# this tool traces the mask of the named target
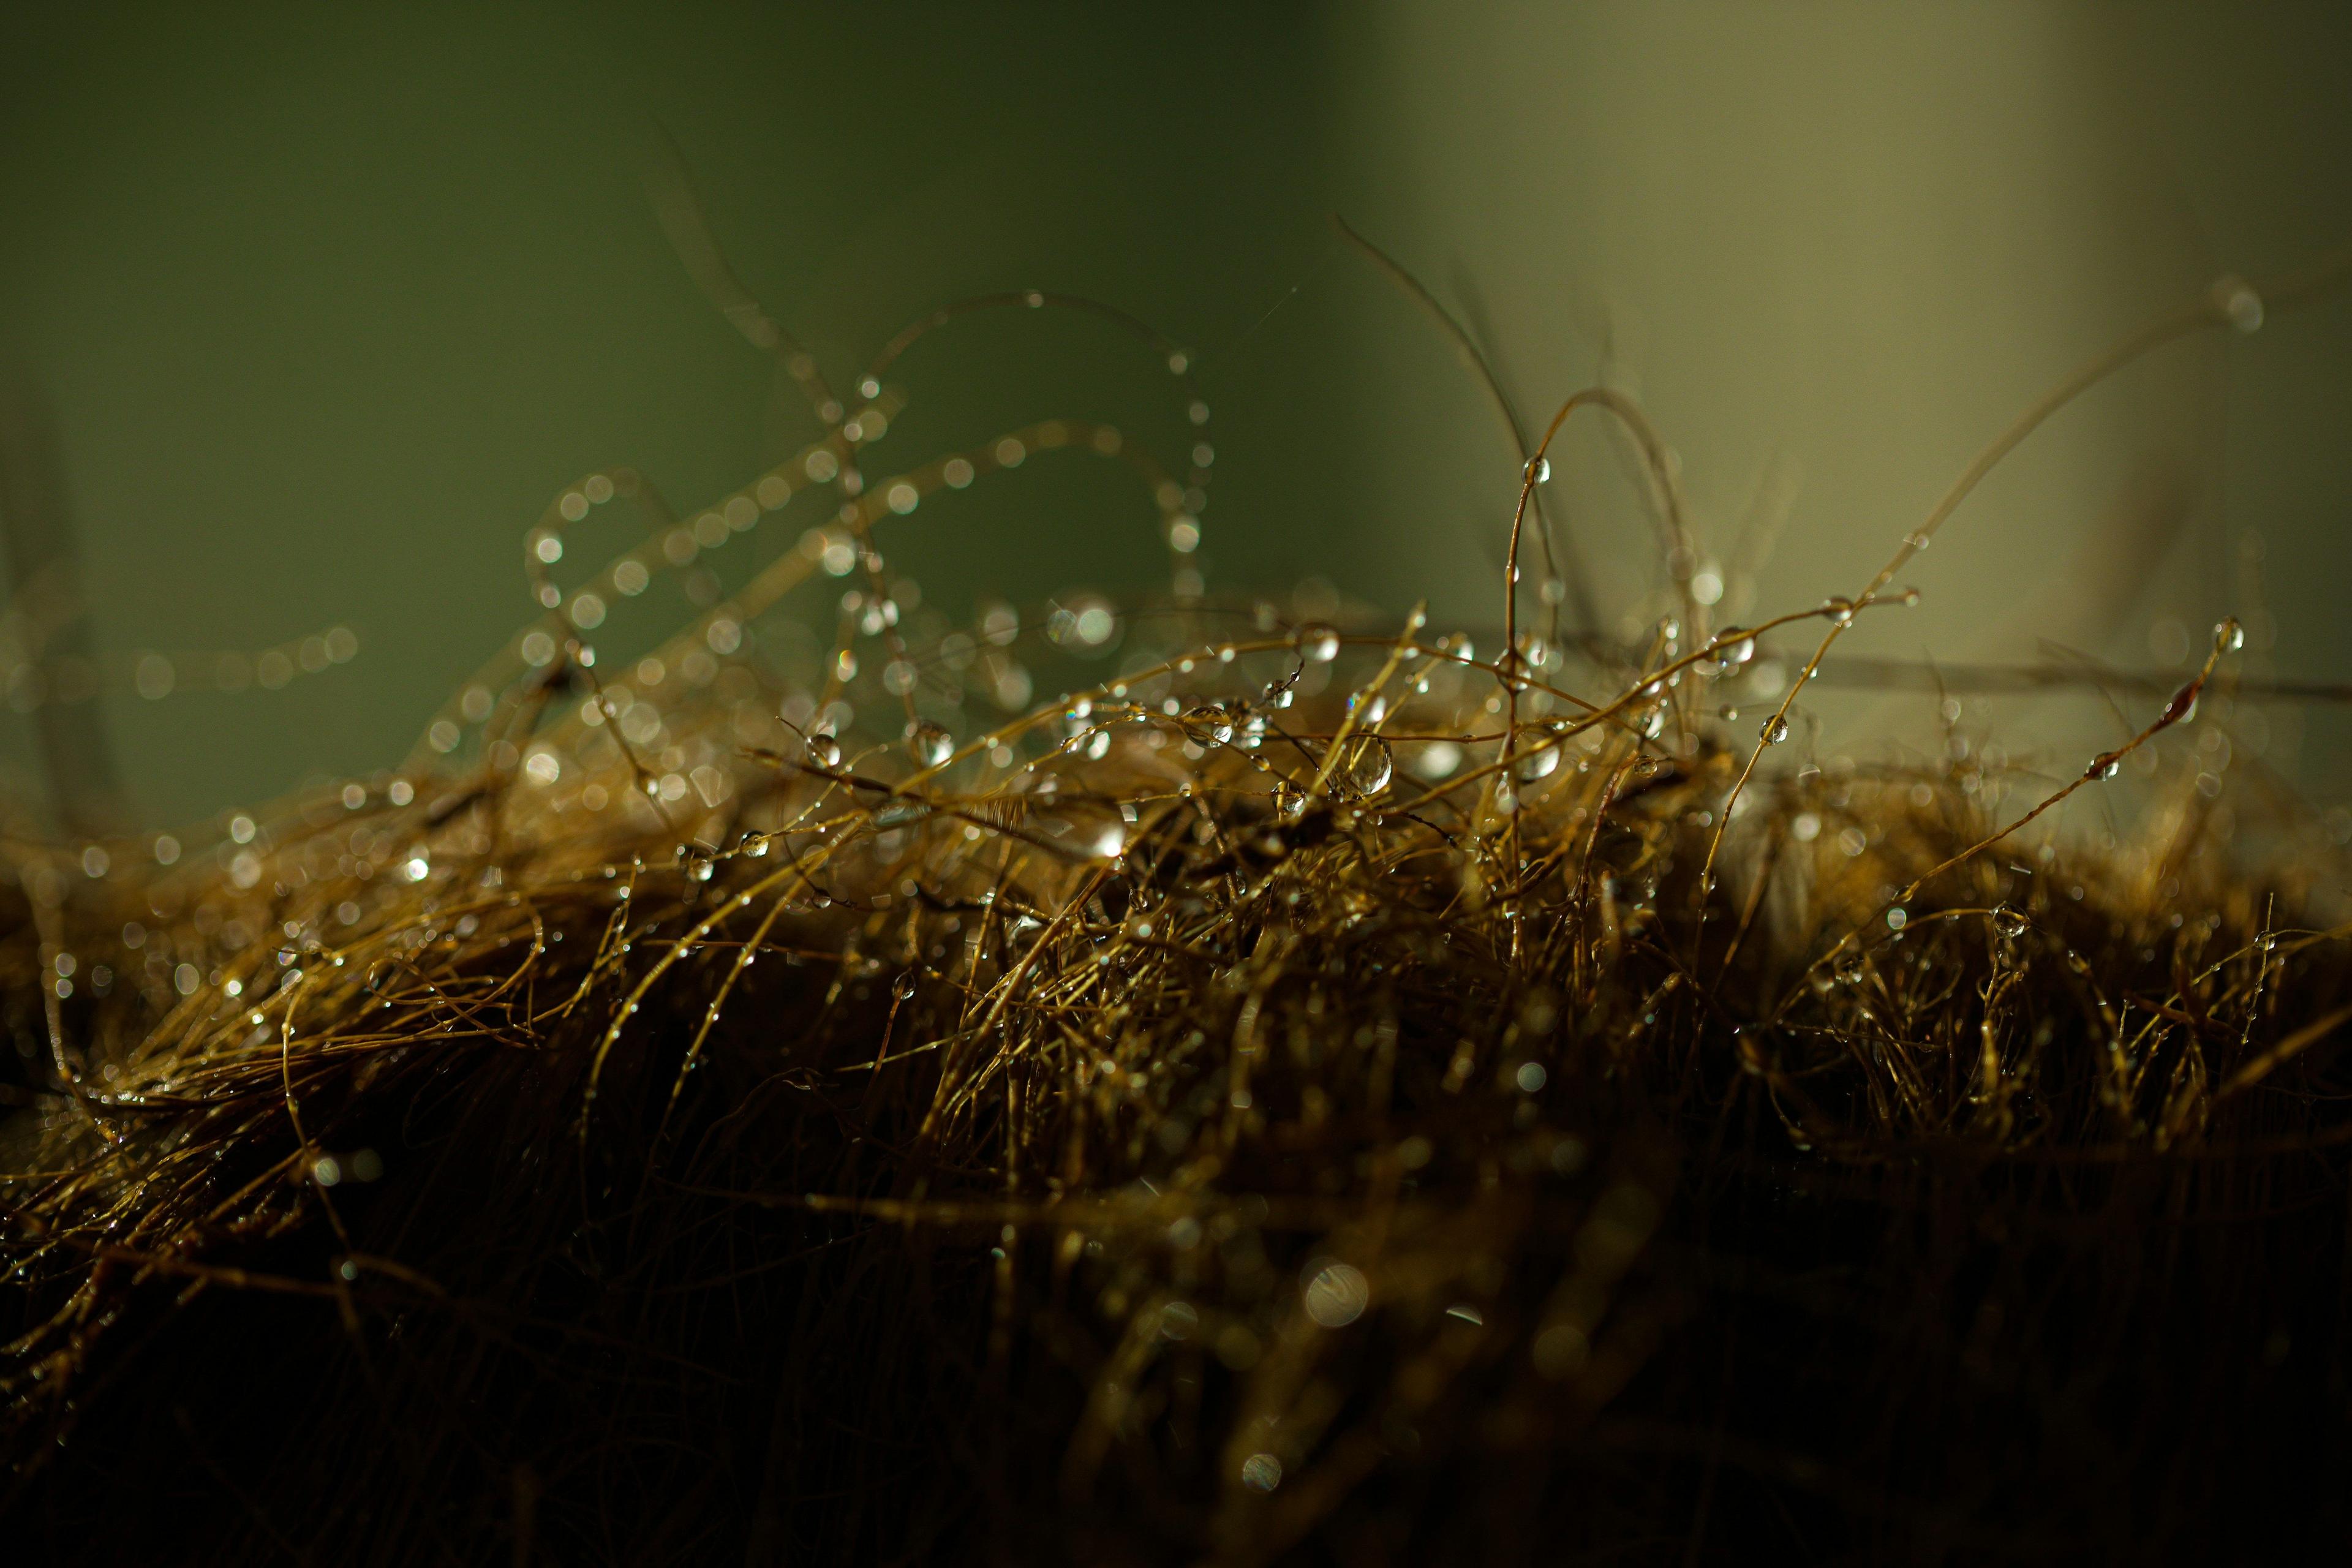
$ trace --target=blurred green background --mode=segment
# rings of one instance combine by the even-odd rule
[[[653,126],[674,137],[735,272],[845,383],[898,326],[949,298],[1006,288],[1066,289],[1120,304],[1191,350],[1216,419],[1204,561],[1211,589],[1280,589],[1320,573],[1365,607],[1491,626],[1517,465],[1489,411],[1429,322],[1333,235],[1333,211],[1377,237],[1474,327],[1529,421],[1596,378],[1637,390],[1677,448],[1704,551],[1778,532],[1731,596],[1746,619],[1857,589],[1977,447],[2077,361],[2222,274],[2292,271],[2352,236],[2352,32],[2340,7],[1789,5],[733,5],[14,8],[0,38],[0,369],[48,406],[100,649],[257,647],[346,624],[361,657],[277,692],[104,697],[104,722],[143,820],[169,822],[398,759],[437,703],[527,616],[520,538],[556,490],[593,468],[635,465],[681,510],[737,486],[814,430],[672,256],[638,184]],[[2350,672],[2352,301],[2336,298],[2232,341],[2211,335],[2140,365],[2061,418],[1989,485],[1912,572],[1926,598],[1850,645],[1890,657],[2165,664],[2226,609],[2252,616],[2251,668],[2321,679]],[[1037,462],[908,519],[891,554],[940,607],[1165,582],[1151,507],[1109,467]],[[927,341],[895,374],[916,399],[883,447],[910,462],[1051,414],[1108,419],[1172,458],[1192,433],[1153,356],[1085,318],[1013,313]],[[1661,575],[1621,444],[1597,426],[1570,433],[1553,479],[1609,631],[1659,612]],[[2328,801],[2345,795],[2345,740],[2332,713],[2280,710],[2261,724],[2265,745]],[[1924,700],[1823,696],[1822,710],[1856,748],[1928,717]],[[732,549],[772,553],[819,517],[793,510]],[[10,714],[5,754],[28,789],[27,720]],[[2053,708],[2015,702],[2000,718],[2030,732]],[[2113,725],[2095,700],[2063,721]]]

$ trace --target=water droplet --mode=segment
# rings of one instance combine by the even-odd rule
[[[1905,543],[1911,552],[1916,552],[1928,548],[1931,542],[1931,536],[1924,531],[1914,531],[1906,537]]]
[[[837,767],[840,761],[840,749],[836,738],[828,732],[817,731],[806,737],[806,749],[809,759],[815,765],[828,769]]]
[[[892,983],[891,992],[894,998],[902,1003],[911,998],[917,988],[917,976],[913,971],[909,970],[901,973]]]
[[[1742,627],[1730,626],[1719,633],[1714,643],[1714,658],[1719,671],[1725,673],[1737,669],[1753,658],[1756,649],[1754,636]]]
[[[1212,703],[1194,707],[1184,714],[1182,723],[1188,735],[1202,745],[1221,745],[1232,741],[1234,728],[1232,713],[1222,704]]]
[[[2026,916],[2010,906],[2005,904],[1996,907],[1991,915],[1996,931],[2004,938],[2014,939],[2021,936],[2028,931],[2030,923]]]
[[[1293,635],[1293,642],[1303,658],[1311,663],[1328,662],[1335,658],[1340,646],[1340,637],[1336,628],[1325,623],[1310,622],[1299,626]]]
[[[1782,743],[1788,738],[1789,727],[1785,718],[1778,712],[1766,719],[1759,731],[1760,739],[1767,745]]]
[[[1523,783],[1532,783],[1556,773],[1561,759],[1561,749],[1554,736],[1544,734],[1538,739],[1535,749],[1525,751],[1517,760],[1515,769],[1517,778]]]
[[[2120,768],[2120,757],[2115,753],[2108,753],[2094,759],[2087,766],[2083,776],[2087,781],[2098,782],[2116,777]]]
[[[943,726],[928,719],[909,721],[905,732],[906,744],[909,753],[919,765],[929,768],[944,764],[953,753],[954,746],[952,737]]]
[[[1833,596],[1823,601],[1822,608],[1831,621],[1839,626],[1844,626],[1852,621],[1854,611],[1853,602],[1842,596]]]
[[[2214,640],[2217,650],[2225,653],[2241,651],[2244,645],[2244,631],[2241,624],[2233,617],[2225,617],[2214,627]]]
[[[1548,457],[1538,456],[1530,460],[1527,466],[1527,479],[1535,485],[1548,482],[1551,474],[1551,468]]]
[[[1393,770],[1391,752],[1386,742],[1375,735],[1360,735],[1350,739],[1344,764],[1345,783],[1354,795],[1367,797],[1376,795],[1390,784]]]

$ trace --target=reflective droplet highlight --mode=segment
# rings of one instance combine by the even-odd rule
[[[1302,658],[1310,663],[1327,663],[1335,658],[1340,647],[1340,636],[1336,628],[1325,623],[1310,622],[1298,626],[1293,636],[1293,642]]]
[[[1393,766],[1391,752],[1386,742],[1375,735],[1360,735],[1350,739],[1343,767],[1344,780],[1350,792],[1360,796],[1370,796],[1386,788],[1392,777]]]
[[[944,727],[929,720],[915,720],[908,725],[905,734],[907,749],[918,764],[926,768],[938,766],[948,761],[954,750],[953,738]]]

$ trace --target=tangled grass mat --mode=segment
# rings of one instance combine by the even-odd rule
[[[541,617],[456,699],[404,767],[219,823],[215,841],[9,845],[0,963],[9,1027],[0,1427],[11,1561],[589,1563],[968,1561],[1111,1563],[2259,1560],[2347,1531],[2347,977],[2343,850],[2254,760],[2215,761],[2236,676],[2233,622],[2178,689],[2123,690],[2137,737],[2049,776],[1951,715],[1933,761],[1820,765],[1786,741],[1797,700],[1857,617],[1901,612],[1896,576],[1997,458],[2085,385],[2163,341],[2306,299],[2341,266],[2261,291],[2231,282],[2104,357],[2005,432],[1863,592],[1747,628],[1710,626],[1664,463],[1653,464],[1675,610],[1635,647],[1563,637],[1510,593],[1498,642],[1210,597],[1192,575],[1205,463],[1180,481],[1108,428],[1055,423],[872,483],[860,463],[898,406],[884,374],[914,336],[970,309],[1076,302],[1013,295],[941,312],[892,346],[847,405],[670,212],[704,287],[811,392],[824,439],[686,522],[621,470],[567,488],[526,543]],[[1178,592],[922,634],[880,555],[888,523],[932,494],[1055,447],[1133,463],[1163,517]],[[590,632],[646,590],[806,495],[839,510],[635,664],[597,660]],[[788,591],[841,577],[840,640],[809,685],[762,655]],[[652,516],[644,542],[560,587],[566,529],[633,502]],[[1117,637],[1129,658],[1040,706],[1029,688]],[[1528,455],[1510,573],[1536,551],[1546,437]],[[1617,420],[1656,453],[1637,407],[1599,390],[1560,410]]]

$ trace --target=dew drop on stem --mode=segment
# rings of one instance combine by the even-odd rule
[[[944,727],[929,720],[915,720],[908,725],[905,736],[908,751],[917,764],[927,768],[939,766],[949,759],[954,750],[952,738]]]

